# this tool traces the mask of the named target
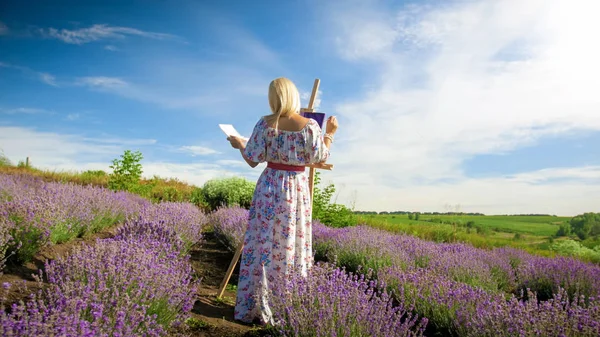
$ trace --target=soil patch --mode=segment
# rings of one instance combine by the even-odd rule
[[[234,253],[229,251],[222,243],[218,241],[213,232],[207,232],[204,236],[204,241],[202,245],[196,245],[191,252],[192,265],[201,282],[197,300],[190,316],[201,325],[186,331],[187,336],[210,337],[237,337],[264,336],[259,327],[247,324],[234,320],[234,312],[236,293],[235,289],[237,285],[239,269],[239,263],[237,263],[226,289],[221,299],[216,298],[221,283],[233,258]]]

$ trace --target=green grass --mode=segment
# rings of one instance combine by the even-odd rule
[[[570,220],[570,217],[547,216],[518,216],[496,215],[485,216],[477,215],[425,215],[421,214],[419,220],[409,220],[408,215],[400,214],[394,215],[371,215],[377,218],[387,221],[394,224],[406,224],[435,225],[455,223],[465,225],[469,222],[473,222],[475,227],[477,226],[484,227],[492,231],[508,233],[517,233],[545,237],[555,235],[559,228],[559,224]]]
[[[409,220],[406,215],[364,215],[359,217],[359,222],[373,227],[397,233],[402,233],[414,236],[426,240],[438,242],[462,242],[470,244],[478,248],[489,249],[497,247],[510,247],[522,249],[532,254],[551,257],[556,256],[556,252],[550,250],[549,236],[545,236],[529,234],[519,234],[495,231],[491,226],[475,222],[475,226],[479,226],[481,228],[469,228],[465,225],[457,226],[445,223],[437,223],[426,221],[430,217],[421,215],[420,221],[413,220]],[[477,218],[477,216],[462,216],[464,219],[473,218]],[[567,238],[554,238],[555,243]],[[463,221],[463,224],[474,220]],[[450,219],[453,216],[443,216]],[[511,216],[504,216],[505,220]],[[540,231],[534,231],[538,235]],[[480,218],[485,216],[478,216]],[[542,223],[541,226],[546,225]]]

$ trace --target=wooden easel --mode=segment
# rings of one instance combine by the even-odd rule
[[[217,294],[217,298],[221,298],[224,292],[226,286],[240,257],[244,247],[243,241],[238,247],[232,260],[229,266],[225,276],[220,285],[219,290]],[[311,211],[312,209],[313,195],[314,177],[316,169],[332,170],[334,165],[325,163],[318,164],[306,165],[310,168],[309,173],[309,186],[311,205]],[[314,104],[320,83],[320,79],[315,79],[310,99],[307,108],[301,108],[301,112],[314,112]]]

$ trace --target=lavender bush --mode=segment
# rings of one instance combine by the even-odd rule
[[[220,207],[208,215],[209,222],[214,229],[215,234],[218,240],[222,242],[230,251],[234,252],[243,241],[244,236],[248,223],[249,210],[239,207]]]
[[[569,300],[567,292],[560,287],[551,299],[544,301],[537,301],[535,293],[530,291],[527,296],[530,300],[524,301],[512,296],[509,301],[501,300],[476,301],[470,311],[466,306],[458,308],[456,314],[456,325],[461,336],[475,337],[518,336],[554,336],[558,337],[567,336],[587,337],[600,336],[600,300],[596,298],[587,298],[583,296]]]
[[[130,221],[127,222],[123,225],[118,227],[114,240],[133,240],[149,242],[158,241],[170,246],[172,250],[186,254],[186,246],[184,242],[171,226],[166,225],[164,221],[152,222],[140,220]]]
[[[390,336],[422,336],[427,323],[427,318],[419,318],[409,313],[410,308],[405,308],[401,305],[394,306],[383,285],[373,281],[367,281],[364,275],[353,274],[326,264],[316,264],[309,272],[306,278],[299,273],[292,274],[286,279],[279,279],[273,291],[272,301],[275,318],[279,323],[279,331],[283,336],[322,337],[336,336],[345,337]]]
[[[377,272],[381,268],[387,266],[395,266],[403,268],[410,268],[414,267],[431,269],[454,280],[481,287],[490,291],[509,291],[516,288],[516,280],[512,268],[508,260],[483,250],[464,244],[442,244],[421,240],[412,236],[395,234],[365,226],[355,226],[338,229],[327,227],[315,221],[313,231],[316,254],[328,260],[336,259],[340,265],[347,267],[351,270],[355,270],[360,266],[373,269]]]
[[[2,336],[57,336],[79,337],[114,336],[132,336],[159,337],[167,335],[164,327],[157,323],[155,318],[146,314],[146,308],[136,305],[130,301],[124,306],[112,311],[116,311],[116,317],[112,318],[104,315],[106,308],[111,306],[100,303],[103,299],[99,300],[97,294],[77,288],[78,296],[72,296],[56,293],[55,297],[63,296],[62,300],[49,304],[44,293],[32,294],[27,303],[21,302],[12,305],[10,314],[3,310],[0,314],[0,331]]]
[[[75,336],[165,336],[169,328],[177,326],[184,321],[192,307],[197,285],[191,278],[192,269],[187,255],[183,256],[175,247],[184,246],[173,229],[161,224],[146,224],[141,231],[122,230],[117,238],[98,240],[94,246],[84,245],[74,250],[69,256],[46,263],[46,276],[50,286],[26,303],[14,304],[10,314],[3,312],[0,319],[4,336],[29,336],[33,335],[60,336],[70,333]]]
[[[140,210],[140,217],[142,220],[156,222],[164,222],[166,226],[172,228],[177,235],[184,243],[183,253],[187,253],[192,245],[201,242],[203,227],[207,224],[208,220],[207,216],[198,208],[193,204],[185,202],[161,202],[161,203],[149,205],[144,207]]]
[[[0,232],[3,236],[0,240],[0,250],[3,254],[14,253],[15,260],[19,262],[26,262],[43,246],[50,243],[60,243],[90,233],[94,233],[108,226],[135,217],[139,212],[140,208],[149,206],[150,202],[137,196],[124,192],[112,192],[103,188],[51,182],[47,183],[40,179],[29,175],[0,175]]]
[[[543,300],[551,298],[553,294],[557,294],[560,288],[564,289],[571,300],[579,294],[588,297],[596,297],[600,296],[600,268],[596,265],[584,262],[572,257],[566,257],[546,258],[531,256],[518,266],[516,270],[517,276],[521,283],[521,290],[528,289],[535,290],[539,298]]]
[[[518,299],[516,295],[492,294],[482,289],[448,279],[425,269],[418,269],[407,271],[392,267],[383,269],[380,273],[380,279],[398,292],[407,303],[412,303],[417,313],[430,319],[430,323],[440,332],[462,336],[597,336],[600,332],[600,300],[592,298],[581,298],[569,302],[562,288],[548,301],[538,301],[535,293],[529,291],[529,300],[525,301]]]

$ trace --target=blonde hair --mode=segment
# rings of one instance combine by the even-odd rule
[[[274,128],[277,130],[279,118],[282,116],[288,116],[294,113],[298,113],[301,105],[299,93],[294,83],[289,79],[281,77],[271,81],[269,86],[268,99],[272,114],[265,117],[267,121],[271,125],[275,120],[275,124]]]

